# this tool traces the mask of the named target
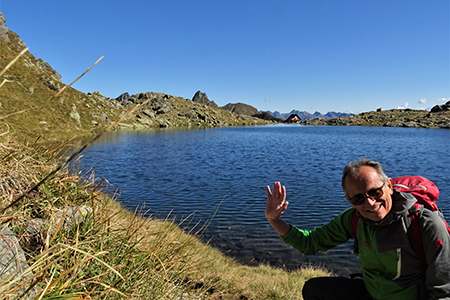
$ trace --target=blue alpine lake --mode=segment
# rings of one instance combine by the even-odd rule
[[[173,218],[184,227],[188,228],[205,226],[197,237],[249,266],[263,263],[293,269],[311,264],[331,269],[339,273],[354,272],[359,269],[358,259],[352,252],[352,241],[323,253],[312,256],[304,256],[283,243],[265,219],[266,185],[272,185],[275,180],[286,186],[289,206],[282,218],[300,228],[310,230],[327,222],[342,211],[350,207],[344,196],[340,184],[342,169],[350,161],[365,157],[381,162],[387,175],[391,177],[411,175],[420,175],[431,179],[440,189],[440,198],[437,203],[446,216],[450,216],[450,130],[431,129],[370,127],[344,127],[285,125],[272,125],[256,127],[240,127],[197,130],[171,130],[110,132],[83,152],[80,164],[82,171],[95,167],[95,177],[108,179],[111,189],[120,191],[118,199],[125,207],[133,211],[139,207],[155,218]]]

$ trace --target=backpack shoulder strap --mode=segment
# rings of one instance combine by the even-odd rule
[[[419,204],[415,203],[413,207],[408,211],[408,215],[410,222],[408,233],[409,238],[411,243],[419,256],[426,262],[426,258],[425,254],[423,237],[421,221],[422,214],[424,209],[424,205]],[[450,228],[447,223],[441,211],[437,210],[442,220],[446,227],[450,236]]]
[[[409,223],[408,236],[410,241],[419,257],[421,257],[423,261],[426,261],[425,250],[424,252],[423,236],[421,228],[420,220],[424,207],[425,206],[415,203],[413,207],[408,211],[408,217],[407,222],[409,219],[410,225]]]

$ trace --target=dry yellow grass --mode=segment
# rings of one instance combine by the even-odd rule
[[[50,178],[34,192],[23,199],[20,205],[12,207],[0,216],[17,234],[30,259],[29,263],[34,275],[31,279],[40,290],[44,299],[59,295],[109,299],[178,299],[181,295],[213,299],[301,299],[301,289],[306,279],[316,276],[327,275],[323,270],[303,269],[293,272],[262,265],[258,267],[244,266],[197,239],[196,232],[185,233],[171,220],[162,221],[144,217],[138,212],[130,212],[122,208],[118,202],[102,192],[103,181],[95,179],[93,173],[84,175],[71,172],[66,168]],[[54,168],[54,153],[50,151],[40,153],[10,139],[4,139],[0,144],[0,172],[3,176],[1,205],[8,204]],[[46,229],[41,231],[40,240],[31,244],[29,237],[24,233],[27,222],[33,218],[49,218],[59,207],[88,205],[94,208],[93,215],[70,231],[60,231],[52,235]],[[17,292],[11,284],[10,294]],[[3,284],[4,289],[9,285]]]

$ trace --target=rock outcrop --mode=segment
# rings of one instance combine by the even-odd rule
[[[431,110],[432,113],[438,112],[449,111],[450,109],[450,101],[446,102],[446,103],[442,105],[438,105],[434,106]]]
[[[262,125],[277,122],[272,120],[262,120],[258,118],[250,116],[240,116],[235,113],[229,112],[217,107],[214,102],[208,100],[206,94],[199,91],[194,98],[199,101],[194,101],[169,95],[164,93],[148,92],[139,93],[131,96],[127,93],[122,94],[115,99],[120,103],[124,110],[151,99],[148,103],[137,111],[125,121],[129,122],[121,124],[122,127],[131,128],[159,128],[176,127],[199,128],[206,128],[230,126],[255,125]]]
[[[208,105],[214,108],[218,108],[218,106],[214,101],[210,101],[207,96],[206,93],[200,92],[202,91],[197,91],[194,96],[193,95],[192,101],[203,104]]]
[[[0,38],[2,38],[6,43],[10,43],[8,34],[9,30],[6,25],[6,20],[3,14],[0,11]]]
[[[119,103],[123,105],[125,103],[126,103],[131,96],[130,95],[128,92],[126,92],[120,95],[120,96],[115,99],[118,101],[119,101]]]
[[[250,116],[257,115],[260,113],[256,108],[247,104],[241,103],[229,103],[222,107],[221,106],[222,109],[235,113],[242,115],[246,115]]]

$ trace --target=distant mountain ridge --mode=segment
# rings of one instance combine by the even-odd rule
[[[334,118],[341,117],[353,116],[354,114],[350,113],[334,112],[335,111],[328,112],[325,114],[323,114],[317,111],[312,114],[308,112],[296,110],[295,109],[288,113],[281,113],[278,111],[273,112],[269,111],[264,111],[266,112],[277,118],[283,119],[287,119],[291,114],[297,114],[302,120],[313,119],[317,118],[330,119]]]
[[[345,117],[352,116],[355,114],[336,112],[332,111],[325,114],[320,114],[322,113],[316,111],[312,114],[308,112],[304,111],[295,110],[295,109],[288,113],[281,113],[278,111],[274,111],[276,112],[258,110],[258,109],[250,105],[243,103],[229,103],[219,108],[241,115],[245,115],[252,116],[262,119],[267,120],[272,120],[280,122],[286,121],[291,115],[295,114],[299,116],[303,120],[313,119],[318,118],[327,119],[331,119],[339,117]],[[213,101],[209,100],[207,94],[198,90],[192,99],[192,101],[215,107],[216,108],[219,106]]]

